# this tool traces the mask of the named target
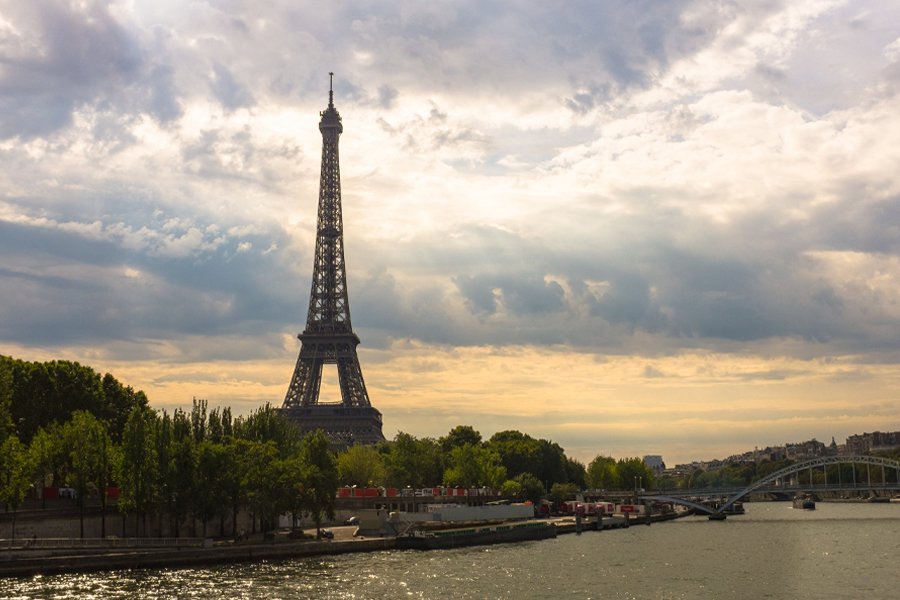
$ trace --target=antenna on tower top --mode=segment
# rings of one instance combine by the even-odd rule
[[[329,107],[333,106],[333,78],[334,74],[333,72],[329,72],[330,79],[329,100]]]

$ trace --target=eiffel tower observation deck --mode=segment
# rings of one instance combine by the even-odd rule
[[[375,444],[384,440],[381,413],[370,404],[356,350],[361,339],[352,331],[345,271],[338,141],[343,130],[341,118],[334,105],[332,87],[327,109],[321,113],[319,127],[323,140],[316,242],[312,282],[306,328],[299,336],[301,348],[292,379],[280,412],[298,423],[304,435],[320,428],[329,439],[333,449],[342,449],[357,444]],[[341,402],[320,402],[319,397],[324,364],[336,364],[341,394]]]

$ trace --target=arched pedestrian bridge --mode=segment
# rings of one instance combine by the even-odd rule
[[[639,497],[640,501],[668,501],[691,507],[711,515],[721,515],[729,510],[735,502],[752,492],[782,492],[885,490],[900,490],[900,461],[874,456],[854,455],[844,456],[820,457],[795,464],[774,472],[743,489],[712,488],[679,490],[660,495],[647,495]],[[715,509],[689,499],[714,496],[722,497],[731,495],[729,499]],[[839,465],[836,481],[833,473],[829,482],[828,467],[832,465]],[[808,472],[808,478],[801,484],[799,476]],[[840,465],[852,465],[849,474]],[[820,474],[824,476],[819,484],[814,474]],[[865,466],[864,471],[857,473],[857,466]],[[879,467],[873,475],[873,467]]]

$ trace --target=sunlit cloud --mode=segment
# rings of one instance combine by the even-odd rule
[[[327,100],[328,71],[335,71],[335,101],[345,125],[340,152],[350,305],[371,400],[385,415],[385,430],[437,436],[462,422],[487,433],[511,427],[556,440],[579,456],[663,453],[667,461],[710,457],[759,445],[900,427],[895,404],[900,333],[898,270],[900,199],[900,8],[874,1],[713,4],[688,0],[636,4],[622,0],[564,11],[542,2],[413,6],[395,3],[246,3],[6,2],[0,11],[0,352],[31,360],[69,358],[91,364],[149,392],[152,405],[172,409],[197,396],[242,412],[282,400],[300,345],[312,266],[321,143],[317,122]]]

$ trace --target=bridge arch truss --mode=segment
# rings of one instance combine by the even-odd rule
[[[884,469],[893,469],[897,476],[895,481],[900,487],[900,461],[876,456],[858,455],[850,456],[840,456],[820,457],[794,464],[774,472],[736,493],[716,510],[702,504],[688,500],[677,495],[661,495],[643,496],[639,499],[646,501],[666,501],[673,502],[694,508],[710,514],[718,514],[729,509],[736,501],[752,492],[767,488],[788,476],[808,471],[810,475],[810,483],[812,483],[812,472],[821,469],[825,472],[827,488],[827,466],[839,464],[867,465],[867,482],[857,482],[855,478],[857,469],[853,468],[853,489],[883,487],[885,483],[886,473]],[[871,481],[871,466],[882,466],[882,483],[873,485]],[[777,491],[784,491],[784,487],[780,487]],[[691,495],[698,495],[696,490]]]

